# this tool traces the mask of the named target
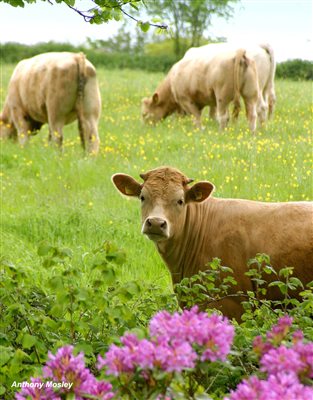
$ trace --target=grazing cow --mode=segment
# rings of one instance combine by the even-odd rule
[[[25,144],[29,134],[39,129],[45,123],[49,123],[49,139],[61,146],[63,139],[62,129],[64,125],[69,124],[77,118],[82,145],[91,153],[97,153],[99,148],[98,123],[101,107],[101,99],[94,66],[88,61],[83,53],[78,54],[67,52],[53,52],[38,55],[22,61],[17,64],[9,83],[8,91],[3,110],[0,116],[0,138],[17,136],[21,145]]]
[[[244,99],[250,130],[255,131],[257,115],[256,107],[259,96],[259,89],[255,61],[247,57],[245,49],[228,50],[209,55],[200,54],[194,57],[184,57],[172,67],[164,81],[160,84],[151,98],[143,98],[142,103],[142,116],[145,121],[157,121],[168,116],[179,109],[194,116],[199,127],[201,126],[201,113],[203,108],[208,105],[213,109],[217,108],[217,117],[222,130],[227,124],[229,119],[228,112],[228,104],[234,100],[235,107],[240,109],[240,95]]]
[[[207,264],[215,257],[220,258],[223,264],[232,268],[238,284],[237,289],[245,291],[254,289],[254,283],[244,273],[248,270],[246,262],[258,253],[265,253],[269,255],[273,266],[278,269],[288,266],[294,266],[294,275],[306,283],[313,279],[313,203],[308,202],[269,203],[238,199],[221,199],[210,196],[214,189],[214,184],[204,181],[188,186],[192,181],[179,171],[170,167],[161,167],[140,175],[144,183],[139,183],[129,175],[121,174],[113,175],[112,180],[115,186],[123,195],[137,197],[141,202],[142,224],[142,233],[154,242],[160,254],[171,272],[173,282],[176,283],[185,277],[189,277],[201,270],[207,269]],[[227,315],[239,319],[242,312],[240,298],[233,296],[212,305]],[[279,298],[277,291],[269,289],[268,298]]]
[[[273,50],[269,44],[251,45],[242,46],[246,51],[247,57],[255,61],[258,76],[259,92],[259,97],[257,106],[257,110],[259,121],[262,124],[269,116],[270,118],[273,113],[276,100],[274,78],[275,76],[276,64]],[[211,57],[221,52],[232,50],[236,50],[238,46],[233,44],[225,43],[217,43],[215,44],[210,44],[195,48],[191,48],[185,53],[184,58],[185,59],[204,57]],[[234,117],[237,118],[241,108],[235,107],[234,112]],[[210,111],[211,116],[215,116],[215,108],[213,105]]]

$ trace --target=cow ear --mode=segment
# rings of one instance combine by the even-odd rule
[[[114,174],[112,177],[112,181],[115,186],[122,194],[128,196],[137,197],[141,194],[142,185],[133,178],[131,176],[124,174]]]
[[[186,203],[191,202],[201,202],[208,198],[211,194],[215,188],[213,184],[207,181],[203,181],[197,183],[187,190],[185,197],[185,199]]]
[[[155,105],[158,104],[159,100],[159,96],[158,93],[155,92],[152,97],[152,100]]]

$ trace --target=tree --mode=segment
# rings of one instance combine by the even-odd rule
[[[174,51],[177,58],[180,57],[185,50],[182,45],[182,38],[188,38],[191,46],[199,46],[204,32],[210,24],[213,15],[217,15],[221,17],[228,18],[232,15],[233,11],[232,5],[240,0],[154,0],[150,0],[148,13],[151,15],[156,15],[160,16],[162,20],[167,21],[173,30],[174,46]]]
[[[35,3],[41,1],[46,1],[53,5],[56,3],[62,3],[67,5],[71,9],[81,15],[86,22],[99,24],[107,22],[113,19],[119,21],[123,15],[135,21],[143,31],[147,31],[151,25],[152,26],[162,29],[167,29],[167,26],[163,24],[155,24],[148,21],[142,21],[136,18],[124,9],[129,6],[137,13],[139,13],[139,7],[144,4],[145,6],[145,0],[90,0],[91,7],[85,11],[81,10],[74,5],[80,1],[72,0],[55,0],[54,2],[51,0],[0,0],[15,7],[23,7],[27,4]]]

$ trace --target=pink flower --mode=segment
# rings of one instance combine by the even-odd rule
[[[260,361],[261,367],[261,371],[268,372],[266,373],[276,375],[279,373],[283,372],[297,375],[305,366],[298,353],[292,348],[288,348],[282,344],[279,348],[273,348],[263,355]]]
[[[182,342],[178,341],[177,343],[167,344],[169,343],[164,342],[160,344],[156,345],[155,352],[155,358],[154,365],[157,366],[163,370],[169,372],[180,372],[185,369],[194,368],[197,355],[190,345],[190,344],[186,342]]]
[[[56,356],[49,352],[48,357],[49,359],[43,369],[43,375],[45,378],[49,378],[55,382],[72,383],[72,387],[61,387],[59,393],[75,393],[75,400],[83,400],[85,394],[101,394],[101,399],[107,400],[113,397],[113,393],[109,391],[113,388],[110,383],[96,381],[96,379],[85,365],[83,353],[80,353],[76,356],[73,355],[73,346],[65,346],[57,350]],[[104,389],[109,393],[103,394]]]
[[[297,353],[303,366],[298,372],[299,372],[300,376],[305,377],[307,377],[313,379],[313,342],[305,343],[301,341],[297,342],[296,342],[293,348]]]
[[[171,315],[167,312],[159,312],[152,319],[150,323],[150,334],[156,341],[163,340],[169,343],[173,341],[177,341],[186,342],[193,346],[200,346],[199,352],[202,353],[201,358],[202,361],[207,360],[214,361],[218,359],[225,360],[230,350],[234,335],[234,327],[229,323],[227,318],[214,314],[210,316],[203,312],[198,312],[198,307],[196,306],[189,310],[185,310],[181,315],[177,313]]]
[[[17,400],[61,400],[61,398],[55,393],[51,387],[46,386],[44,381],[40,378],[31,378],[31,383],[33,387],[32,388],[28,382],[23,382],[22,390],[18,393],[16,393],[15,398]]]
[[[272,375],[266,380],[261,380],[254,376],[246,380],[239,384],[235,391],[232,391],[229,396],[225,397],[224,400],[305,400],[313,399],[313,388],[311,387],[302,385],[294,374],[281,373],[277,375]]]
[[[266,337],[268,341],[275,345],[279,345],[282,341],[287,335],[289,331],[293,321],[293,318],[287,315],[286,315],[278,319],[277,324],[272,327],[271,331],[268,332]]]

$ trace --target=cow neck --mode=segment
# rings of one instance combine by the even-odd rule
[[[157,243],[157,247],[160,254],[170,270],[172,277],[174,283],[180,282],[184,277],[188,277],[198,272],[202,266],[202,260],[208,252],[210,237],[213,231],[214,214],[213,209],[215,206],[216,199],[211,198],[206,201],[201,203],[193,203],[187,204],[185,222],[181,233],[163,242]],[[204,263],[209,261],[205,259]]]
[[[161,101],[164,101],[167,107],[166,113],[165,117],[171,114],[176,110],[177,106],[172,93],[171,88],[169,77],[166,77],[161,83],[158,88],[157,91],[159,93]]]
[[[12,123],[12,121],[10,115],[10,110],[8,105],[6,101],[5,101],[2,111],[2,113],[0,112],[1,119],[6,122],[8,123]]]

